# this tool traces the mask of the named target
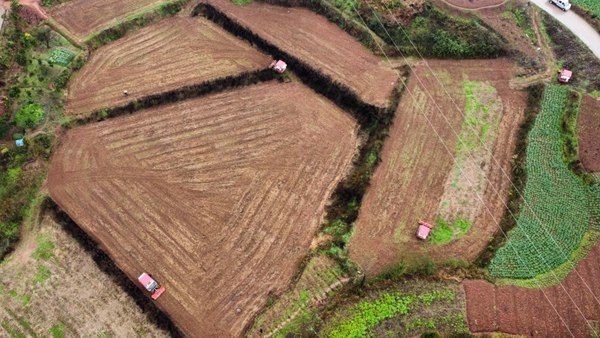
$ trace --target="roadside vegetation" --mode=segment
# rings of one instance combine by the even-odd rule
[[[338,0],[330,2],[346,15],[359,22],[364,24],[388,44],[387,56],[396,56],[403,55],[410,56],[414,55],[426,57],[459,59],[472,58],[492,58],[506,55],[506,49],[505,42],[492,30],[475,17],[465,18],[451,15],[428,3],[406,23],[395,20],[385,19],[387,12],[381,12],[364,2],[360,2],[353,0]],[[391,10],[397,11],[406,10],[403,8],[395,8],[392,5]]]
[[[596,18],[600,18],[600,2],[599,2],[595,0],[572,0],[573,3],[582,7],[591,12],[595,17]]]
[[[556,20],[546,13],[541,13],[545,30],[551,41],[551,47],[560,66],[573,71],[574,75],[570,82],[573,86],[577,87],[586,92],[600,91],[600,60],[570,31]]]
[[[499,249],[489,268],[491,274],[496,277],[523,279],[530,278],[549,271],[564,263],[579,246],[585,233],[590,225],[595,206],[587,202],[599,192],[585,184],[582,179],[575,175],[564,162],[561,132],[560,128],[568,93],[567,87],[549,83],[544,93],[540,112],[528,137],[527,150],[527,184],[524,191],[524,201],[518,216],[517,226],[510,232],[506,245]]]

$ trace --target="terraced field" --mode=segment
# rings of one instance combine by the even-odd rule
[[[600,99],[595,99],[590,96],[584,96],[581,106],[581,110],[578,118],[577,129],[579,148],[579,154],[581,162],[584,168],[591,172],[600,172],[600,135],[597,130],[600,130]]]
[[[600,247],[598,243],[584,260],[580,262],[576,268],[577,272],[571,272],[565,280],[559,285],[543,289],[532,289],[513,286],[497,286],[481,280],[463,282],[467,298],[467,317],[470,330],[475,333],[484,332],[500,332],[531,337],[548,338],[574,337],[581,338],[591,337],[593,332],[600,333],[597,327],[590,326],[600,320]]]
[[[284,327],[295,319],[309,312],[312,307],[327,298],[328,293],[344,285],[349,280],[340,269],[336,262],[324,255],[320,255],[311,259],[302,273],[301,277],[295,285],[293,290],[287,292],[272,306],[267,308],[265,312],[258,317],[248,335],[252,337],[260,337],[281,336],[283,332]]]
[[[91,34],[106,28],[135,13],[152,7],[159,4],[169,2],[166,0],[129,0],[125,1],[117,0],[73,0],[56,7],[50,12],[50,16],[74,35],[80,39],[82,39]]]
[[[381,107],[386,107],[389,99],[398,77],[395,71],[391,69],[381,60],[364,47],[351,36],[323,17],[303,8],[293,8],[256,3],[252,3],[245,6],[235,6],[228,0],[210,0],[209,3],[223,12],[232,19],[275,46],[307,64],[311,67],[347,87],[360,97],[364,102]]]
[[[528,136],[527,151],[527,184],[523,194],[524,201],[517,220],[517,226],[509,232],[506,244],[498,250],[489,267],[490,273],[496,277],[524,279],[548,272],[566,261],[579,246],[588,227],[594,225],[594,220],[598,215],[600,196],[600,189],[589,187],[564,164],[560,127],[568,94],[568,88],[555,84],[548,84],[545,89],[540,111]]]
[[[268,67],[270,61],[269,57],[253,48],[247,43],[234,37],[206,19],[199,17],[174,17],[148,27],[95,51],[88,63],[75,77],[70,85],[65,107],[67,114],[77,114],[93,111],[101,108],[117,106],[151,94],[156,94],[188,85],[197,84],[216,79],[262,68]],[[123,94],[124,90],[128,90],[128,97]]]
[[[515,135],[525,107],[525,94],[510,89],[509,83],[515,67],[509,61],[500,59],[480,61],[428,61],[433,73],[422,63],[414,67],[408,86],[401,99],[389,137],[382,150],[382,162],[377,168],[365,196],[356,225],[356,231],[348,247],[350,258],[359,264],[368,275],[375,275],[403,260],[409,260],[420,255],[428,255],[439,262],[450,258],[473,259],[487,244],[488,239],[497,229],[497,224],[504,211],[504,200],[497,196],[506,196],[511,181],[504,172],[510,173],[510,163],[514,148]],[[424,219],[441,226],[438,218],[454,222],[457,217],[469,217],[472,224],[467,234],[450,235],[449,242],[440,241],[442,245],[420,242],[415,236],[418,219]],[[487,148],[478,150],[480,139]],[[483,130],[487,130],[487,139],[481,140]],[[471,127],[478,132],[472,134]]]
[[[66,134],[52,159],[48,183],[51,198],[103,247],[122,270],[134,281],[143,270],[151,274],[168,289],[156,303],[191,337],[239,336],[271,294],[281,293],[287,286],[320,223],[327,199],[340,178],[344,175],[357,147],[357,125],[353,119],[324,98],[297,83],[285,84],[269,82],[161,107],[71,130]]]

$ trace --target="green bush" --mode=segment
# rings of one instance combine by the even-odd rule
[[[16,113],[14,120],[16,125],[24,129],[36,127],[42,120],[44,117],[44,111],[40,104],[34,103],[29,103],[19,108]]]

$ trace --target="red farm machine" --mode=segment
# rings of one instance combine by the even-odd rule
[[[568,83],[570,80],[572,76],[572,71],[564,69],[558,71],[559,77],[558,76],[558,81],[561,83]]]
[[[421,220],[420,219],[418,223],[419,225],[417,233],[417,238],[423,240],[427,240],[431,232],[431,230],[434,226]]]
[[[270,65],[269,67],[278,73],[281,74],[285,72],[287,68],[287,64],[284,61],[280,60],[274,60]]]
[[[158,299],[164,292],[165,291],[165,287],[161,286],[148,274],[144,272],[138,278],[138,280],[143,287],[148,291],[151,292],[151,298],[154,300]]]

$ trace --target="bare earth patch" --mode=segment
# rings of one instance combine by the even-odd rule
[[[270,58],[243,41],[236,38],[206,19],[199,17],[173,17],[147,27],[96,51],[81,71],[77,73],[69,87],[65,108],[67,114],[79,114],[103,108],[118,106],[148,95],[169,91],[183,86],[201,83],[219,78],[268,67]],[[123,94],[126,89],[129,95]]]
[[[135,13],[159,4],[168,2],[164,0],[129,0],[125,1],[119,0],[72,0],[51,9],[50,16],[79,39],[83,39],[90,34],[95,33],[117,23],[128,16]]]
[[[595,99],[590,96],[584,96],[581,104],[581,108],[577,124],[577,128],[579,148],[579,157],[584,168],[592,172],[600,172],[600,133],[598,132],[600,129],[600,99]]]
[[[71,130],[67,133],[52,159],[48,184],[51,198],[102,246],[121,269],[134,281],[143,270],[151,274],[168,290],[156,302],[189,337],[239,336],[271,294],[279,294],[285,290],[307,250],[322,218],[326,202],[337,183],[345,174],[357,148],[357,124],[352,118],[324,98],[298,83],[283,84],[272,82],[193,99]]]

